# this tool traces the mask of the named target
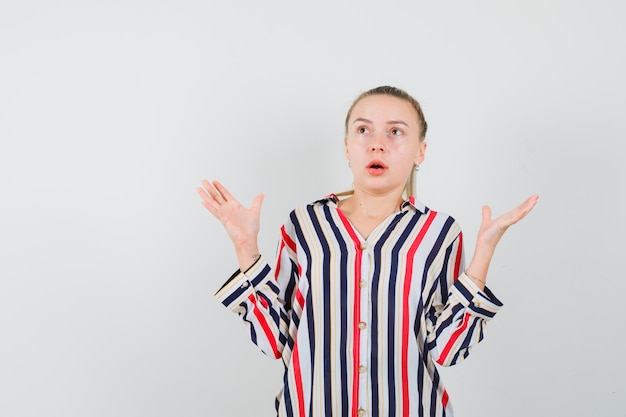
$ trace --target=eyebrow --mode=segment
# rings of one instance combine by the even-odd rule
[[[405,122],[401,120],[391,120],[386,122],[386,124],[390,125],[391,124],[401,124],[408,127],[410,126]],[[359,122],[369,123],[373,123],[371,120],[363,118],[358,118],[353,121],[353,124]]]
[[[408,124],[401,120],[390,120],[392,121],[388,121],[387,124],[401,124],[406,126],[409,127]]]

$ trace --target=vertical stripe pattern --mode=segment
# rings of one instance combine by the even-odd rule
[[[453,416],[449,396],[441,381],[435,365],[450,366],[466,358],[471,348],[482,340],[485,326],[503,304],[487,289],[480,291],[463,272],[463,242],[459,226],[450,216],[431,210],[412,198],[406,201],[398,212],[387,218],[364,239],[339,209],[337,197],[331,196],[294,210],[282,228],[277,260],[272,269],[263,256],[245,272],[237,271],[215,295],[228,308],[240,316],[249,329],[252,341],[266,354],[283,361],[285,368],[284,385],[276,399],[277,416],[311,417],[324,416],[378,416],[382,417],[411,416]]]

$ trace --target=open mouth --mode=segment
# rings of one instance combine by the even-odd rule
[[[378,175],[382,174],[387,168],[387,166],[381,161],[376,160],[371,162],[367,165],[367,169],[371,174]]]

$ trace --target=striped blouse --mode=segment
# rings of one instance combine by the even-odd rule
[[[485,325],[503,304],[486,288],[481,292],[463,272],[463,237],[457,222],[450,216],[431,210],[412,198],[404,202],[400,210],[379,224],[367,238],[362,237],[338,207],[338,197],[331,195],[314,203],[294,210],[282,228],[277,260],[273,270],[261,256],[246,272],[237,271],[215,295],[228,308],[239,315],[249,328],[252,340],[266,354],[283,361],[285,369],[283,386],[276,399],[277,416],[341,417],[376,416],[452,416],[452,407],[435,365],[450,366],[466,358],[471,347],[482,339]]]

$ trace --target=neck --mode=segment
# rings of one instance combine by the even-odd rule
[[[398,211],[403,202],[402,191],[394,191],[383,194],[375,194],[366,192],[355,188],[354,193],[351,197],[341,201],[340,206],[343,212],[365,216],[371,218],[377,218],[386,217],[391,214]]]

